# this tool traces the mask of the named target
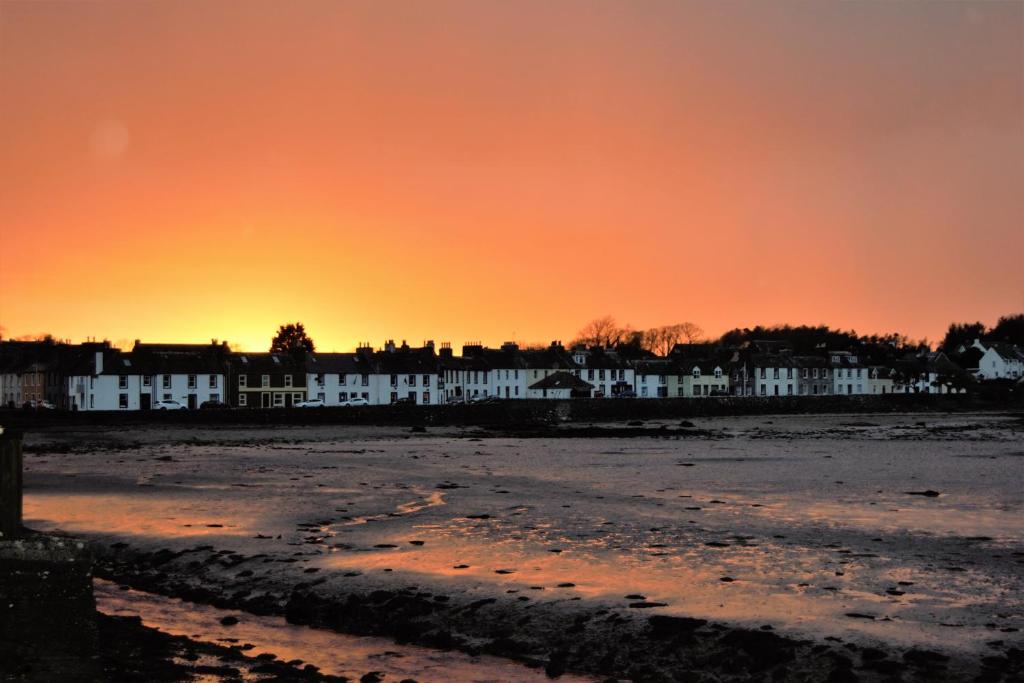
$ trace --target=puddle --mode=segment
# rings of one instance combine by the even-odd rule
[[[385,638],[352,636],[288,623],[281,617],[256,616],[132,590],[122,590],[114,583],[98,579],[94,583],[97,608],[103,613],[120,616],[139,616],[145,625],[167,633],[224,646],[252,644],[244,653],[251,657],[270,652],[281,661],[299,660],[317,666],[322,673],[358,680],[364,674],[371,671],[384,673],[384,680],[415,679],[421,683],[442,683],[454,680],[476,683],[539,683],[549,680],[543,671],[491,656],[472,657],[463,653],[396,644]],[[222,626],[219,620],[228,615],[237,617],[240,622],[233,626]],[[593,680],[566,674],[557,680],[576,683]]]
[[[172,536],[251,535],[257,515],[247,515],[237,507],[230,508],[210,498],[187,498],[171,494],[150,493],[143,495],[52,493],[33,493],[24,497],[24,515],[27,526],[45,531],[57,529],[69,532],[87,533],[96,532],[136,536]]]

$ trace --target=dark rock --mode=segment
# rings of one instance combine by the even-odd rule
[[[649,617],[648,622],[651,628],[651,634],[654,639],[667,639],[682,634],[689,634],[701,627],[707,624],[707,620],[694,618],[663,615],[656,615]]]
[[[722,637],[720,642],[724,645],[743,651],[750,659],[754,670],[763,670],[794,659],[792,643],[771,632],[736,629]]]
[[[937,497],[941,495],[939,492],[932,490],[928,489],[923,491],[906,491],[905,493],[908,495],[915,495],[927,497]]]
[[[239,623],[239,619],[237,617],[229,615],[224,617],[220,619],[220,624],[227,626],[231,626],[235,625]]]

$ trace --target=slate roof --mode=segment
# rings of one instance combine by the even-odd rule
[[[561,371],[551,374],[528,387],[532,390],[555,389],[568,389],[576,391],[589,391],[593,389],[593,385],[583,380],[569,372]]]

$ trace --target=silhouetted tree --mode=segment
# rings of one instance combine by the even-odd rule
[[[593,320],[586,324],[578,333],[571,345],[581,344],[591,347],[595,346],[612,347],[618,345],[630,331],[620,327],[612,316],[605,316]]]
[[[293,324],[281,325],[271,343],[270,352],[289,353],[293,355],[300,356],[307,352],[313,352],[315,348],[314,342],[307,334],[302,323],[298,322]]]
[[[956,353],[961,345],[969,347],[973,341],[984,337],[986,333],[986,329],[984,324],[980,322],[973,323],[951,323],[940,346],[941,350],[947,353]]]
[[[1000,317],[997,323],[989,332],[985,339],[991,341],[998,341],[1007,342],[1020,345],[1024,345],[1024,314],[1015,314],[1001,317]]]

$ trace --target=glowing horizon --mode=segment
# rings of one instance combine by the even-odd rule
[[[0,5],[0,324],[4,338],[50,333],[59,338],[198,343],[220,338],[246,350],[265,350],[279,324],[302,320],[320,350],[349,350],[361,342],[401,341],[566,342],[590,319],[608,314],[636,329],[692,320],[713,337],[736,326],[822,324],[866,334],[896,332],[937,341],[951,322],[985,321],[1024,310],[1024,4],[988,3],[606,2],[447,2],[413,5],[308,0],[297,3],[4,3]]]

